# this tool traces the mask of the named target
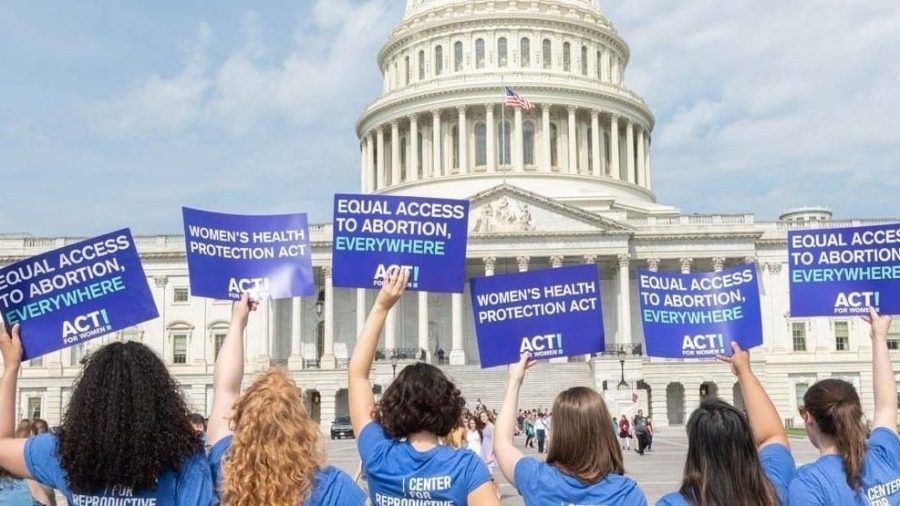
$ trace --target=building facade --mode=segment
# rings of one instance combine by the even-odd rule
[[[775,222],[759,222],[751,215],[684,215],[676,208],[658,203],[653,192],[651,154],[654,117],[645,101],[625,84],[630,49],[594,0],[408,0],[405,16],[377,57],[384,78],[382,94],[364,110],[358,122],[361,190],[368,193],[464,198],[471,200],[467,277],[588,263],[600,272],[607,353],[541,364],[557,381],[530,379],[530,405],[548,407],[556,392],[573,384],[588,384],[602,391],[615,413],[630,413],[639,407],[652,415],[656,426],[681,425],[703,397],[716,395],[741,406],[740,394],[728,367],[710,362],[650,359],[644,356],[635,279],[636,270],[714,271],[749,261],[759,270],[765,344],[753,352],[754,368],[787,423],[797,423],[797,403],[809,385],[825,377],[841,377],[857,385],[868,413],[872,408],[871,348],[865,324],[856,319],[793,319],[789,312],[786,232],[793,227],[846,226],[887,221],[874,219],[835,220],[826,209],[810,208],[788,212]],[[161,354],[196,412],[210,412],[214,358],[228,327],[229,303],[190,297],[183,236],[136,237],[161,318],[30,362],[23,367],[19,398],[20,417],[39,415],[56,424],[66,405],[83,355],[115,339],[143,341]],[[346,364],[375,293],[371,291],[334,288],[331,275],[331,224],[310,227],[318,296],[263,302],[247,329],[247,383],[260,370],[273,365],[287,367],[303,388],[308,409],[325,425],[347,411]],[[381,389],[407,361],[423,359],[445,367],[467,396],[498,404],[506,371],[480,370],[468,295],[415,293],[407,295],[389,317],[372,379]],[[0,262],[7,264],[79,239],[0,236]],[[505,107],[502,87],[510,86],[535,105],[532,109]],[[900,363],[900,323],[890,341],[895,365]]]

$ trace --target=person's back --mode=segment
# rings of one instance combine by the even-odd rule
[[[0,506],[25,506],[34,504],[34,500],[27,484],[26,480],[9,476],[0,477]]]

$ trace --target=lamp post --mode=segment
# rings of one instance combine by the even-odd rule
[[[619,384],[618,382],[618,387],[627,387],[628,383],[625,381],[624,374],[624,366],[626,355],[624,348],[620,346],[617,352],[617,356],[619,360],[621,368],[621,378]]]
[[[398,363],[398,358],[396,354],[397,353],[392,353],[391,358],[391,363],[393,375],[393,379],[396,379],[396,370]]]

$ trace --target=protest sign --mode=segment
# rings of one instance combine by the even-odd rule
[[[7,326],[20,323],[24,361],[156,318],[158,314],[130,229],[123,229],[83,241],[24,260],[0,269],[0,311]]]
[[[379,288],[389,270],[401,268],[410,271],[408,290],[450,293],[462,293],[464,288],[469,202],[464,200],[454,200],[412,197],[337,194],[334,204],[333,263],[333,286],[363,288]]]
[[[518,362],[521,353],[528,352],[537,360],[598,352],[604,350],[604,338],[601,308],[599,279],[596,266],[592,264],[470,279],[471,297],[480,358],[482,368]]]
[[[759,291],[755,265],[747,264],[719,272],[687,274],[638,270],[638,285],[643,328],[648,356],[672,358],[713,358],[717,355],[732,355],[731,342],[737,342],[744,350],[763,343]]]
[[[256,216],[224,214],[183,208],[184,229],[191,290],[192,295],[217,299],[238,299],[245,291],[255,296],[277,299],[314,295],[315,291],[307,216],[303,214]]]
[[[900,314],[900,230],[900,224],[847,228],[795,230],[788,231],[788,246],[790,286],[790,315],[795,317],[866,315],[870,306],[884,314]]]

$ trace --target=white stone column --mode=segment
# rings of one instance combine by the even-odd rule
[[[268,297],[264,297],[259,303],[257,313],[259,314],[261,334],[262,340],[261,353],[259,357],[259,362],[267,367],[271,357],[270,338],[271,330],[270,326],[271,320],[270,315],[272,302]]]
[[[334,294],[332,276],[332,265],[322,266],[325,296],[324,307],[324,345],[323,354],[321,358],[320,368],[327,369],[332,369],[336,368],[336,359],[334,353]]]
[[[681,258],[679,262],[680,262],[681,272],[683,274],[690,274],[693,261],[693,258]]]
[[[469,160],[468,153],[468,139],[467,124],[466,107],[463,106],[458,107],[459,119],[458,132],[459,130],[459,174],[468,174],[468,164]]]
[[[526,256],[517,256],[517,266],[519,272],[528,272],[530,257]]]
[[[302,324],[302,304],[303,300],[299,297],[294,297],[291,301],[291,351],[289,359],[289,368],[296,369],[302,368],[303,361],[302,352],[302,337],[303,333]]]
[[[725,262],[727,260],[723,257],[715,257],[711,260],[713,261],[713,266],[714,272],[719,272],[723,271]]]
[[[553,255],[550,257],[551,267],[554,268],[561,268],[564,260],[564,256],[562,255]]]
[[[601,61],[601,79],[603,82],[610,83],[610,54],[608,50],[604,49],[602,54]]]
[[[627,254],[622,254],[617,257],[619,269],[619,287],[618,310],[618,327],[617,340],[616,344],[619,346],[631,346],[631,314],[630,291],[630,256]]]
[[[356,289],[356,335],[359,336],[362,332],[367,318],[366,295],[365,289]]]
[[[433,162],[431,176],[434,177],[439,177],[443,175],[441,158],[442,154],[441,144],[442,140],[441,135],[441,113],[438,109],[432,112],[433,121],[432,134],[432,146]]]
[[[375,167],[374,154],[375,148],[374,139],[371,133],[366,136],[367,150],[367,159],[366,178],[367,182],[366,193],[374,192],[376,188],[375,177]]]
[[[602,172],[601,168],[602,164],[600,145],[600,139],[601,135],[599,123],[599,110],[591,110],[591,130],[592,128],[591,142],[592,158],[593,164],[591,168],[592,174],[596,177],[602,176]]]
[[[645,165],[645,186],[648,190],[652,190],[652,179],[651,174],[652,174],[650,149],[651,149],[650,134],[649,130],[645,138],[645,154],[646,158]]]
[[[418,296],[418,347],[420,348],[419,357],[421,354],[421,350],[425,350],[425,361],[430,363],[432,357],[429,340],[429,320],[428,297],[428,292],[419,291]]]
[[[451,365],[465,365],[466,361],[463,338],[463,295],[455,293],[451,295],[451,307],[452,347],[449,359]]]
[[[609,148],[610,152],[611,173],[611,177],[618,180],[623,180],[620,166],[619,145],[619,135],[618,116],[612,113],[610,124],[610,144]]]
[[[496,172],[496,127],[494,117],[494,104],[486,104],[486,150],[487,172],[492,173]]]
[[[518,172],[522,172],[524,169],[523,151],[524,147],[523,122],[522,111],[521,107],[515,107],[514,112],[514,140],[512,148],[512,159],[514,166],[514,171]]]
[[[550,104],[541,104],[542,116],[542,130],[541,134],[542,144],[542,155],[543,165],[542,170],[545,172],[552,172],[551,141]]]
[[[397,314],[398,308],[396,306],[388,312],[384,325],[385,347],[386,354],[390,357],[396,351],[397,345],[396,339],[397,337]]]
[[[576,106],[568,106],[568,160],[569,174],[578,174],[577,151]]]
[[[385,186],[385,146],[384,129],[380,125],[377,130],[377,146],[376,169],[376,190],[382,190]]]
[[[415,181],[419,179],[419,162],[418,123],[418,119],[416,115],[412,115],[409,119],[410,123],[410,155],[408,158],[409,163],[407,168],[406,179],[409,181]]]
[[[358,190],[362,193],[368,193],[368,189],[367,185],[368,181],[367,176],[367,152],[368,148],[367,143],[365,139],[361,140],[360,153],[360,190]]]
[[[637,145],[637,183],[645,187],[646,187],[645,151],[644,128],[640,125],[638,126]]]
[[[626,125],[626,161],[628,182],[635,184],[637,184],[636,178],[635,165],[634,140],[634,124],[629,120]]]
[[[390,184],[395,185],[399,184],[401,177],[401,146],[399,128],[399,122],[395,119],[391,124],[391,180]]]

